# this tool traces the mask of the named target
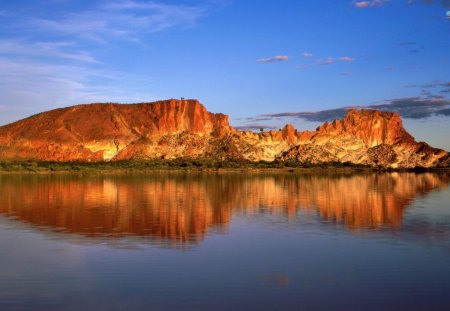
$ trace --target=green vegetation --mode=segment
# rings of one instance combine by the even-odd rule
[[[310,170],[340,170],[359,171],[363,170],[368,171],[388,171],[393,169],[375,168],[370,166],[353,164],[349,162],[342,163],[338,162],[322,163],[318,164],[302,163],[295,161],[275,161],[271,162],[265,161],[254,162],[246,160],[218,160],[203,158],[179,158],[171,160],[164,160],[160,159],[147,161],[141,160],[118,161],[106,162],[67,162],[25,161],[0,161],[0,172],[38,173],[66,172],[81,173],[90,173],[141,172],[161,170],[202,171],[241,170],[271,170],[292,172]],[[417,168],[413,171],[434,170]]]
[[[60,172],[78,172],[82,173],[97,172],[131,172],[158,170],[239,170],[246,169],[250,170],[267,169],[355,169],[368,169],[369,167],[360,165],[356,165],[349,163],[333,163],[315,164],[301,163],[294,161],[279,161],[269,162],[265,161],[253,162],[246,160],[215,160],[203,158],[196,159],[190,158],[180,158],[171,160],[149,160],[147,161],[141,160],[103,162],[57,162],[35,161],[0,161],[0,172],[22,172],[37,173]]]

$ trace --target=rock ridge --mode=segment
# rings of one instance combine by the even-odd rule
[[[240,131],[230,126],[227,115],[208,112],[200,102],[194,99],[184,100],[171,99],[149,103],[128,104],[98,103],[81,105],[47,111],[13,123],[0,127],[0,160],[81,161],[91,162],[100,161],[167,159],[184,157],[262,161],[292,161],[308,164],[316,164],[332,162],[346,162],[385,168],[450,167],[450,154],[443,150],[434,148],[423,142],[417,142],[403,127],[402,120],[397,113],[366,109],[359,110],[351,109],[342,120],[326,122],[313,131],[297,131],[291,123],[279,130],[272,130],[260,133],[248,131]]]

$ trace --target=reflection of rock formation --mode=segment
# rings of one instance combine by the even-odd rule
[[[17,179],[4,177],[1,186],[3,195],[0,199],[0,212],[11,214],[22,220],[41,226],[48,226],[69,232],[82,234],[90,236],[105,235],[130,235],[150,236],[182,241],[195,240],[202,237],[206,228],[228,221],[229,217],[224,210],[216,209],[206,199],[206,189],[203,185],[183,179],[165,178],[158,179],[136,178],[129,179],[120,177],[114,178],[93,178],[83,179],[63,177],[22,176]]]
[[[370,175],[366,176],[362,175],[349,178],[342,178],[331,180],[324,178],[312,180],[310,186],[305,189],[307,199],[302,202],[305,207],[316,208],[324,219],[344,224],[350,228],[355,229],[361,228],[396,227],[400,225],[404,208],[412,202],[417,194],[425,193],[437,187],[447,185],[448,179],[441,180],[432,174],[393,174]]]
[[[396,227],[400,225],[403,211],[418,194],[424,194],[436,188],[446,187],[450,181],[450,174],[387,173],[364,175],[289,175],[285,174],[265,175],[186,175],[120,176],[83,178],[63,176],[0,176],[0,185],[2,192],[0,199],[0,212],[39,226],[47,226],[58,230],[90,236],[105,235],[119,236],[126,235],[148,236],[157,239],[184,242],[199,242],[209,228],[227,225],[233,212],[249,214],[271,213],[293,218],[299,209],[317,210],[322,219],[342,223],[352,229],[365,228]]]

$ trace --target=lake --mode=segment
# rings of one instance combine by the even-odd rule
[[[150,174],[76,176],[72,175],[0,175],[0,310],[383,310],[450,310],[450,173],[367,173],[355,174],[333,173],[208,173],[157,172]]]

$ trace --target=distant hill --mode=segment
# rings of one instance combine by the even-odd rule
[[[90,104],[52,110],[0,127],[0,160],[32,160],[68,162],[73,161],[92,162],[126,160],[172,159],[183,157],[198,158],[210,158],[215,160],[242,159],[253,161],[294,161],[307,164],[334,163],[345,163],[360,164],[386,168],[450,167],[450,157],[448,152],[434,148],[423,142],[418,142],[403,128],[400,116],[395,113],[372,110],[350,110],[342,120],[335,120],[330,123],[326,122],[314,131],[297,131],[293,126],[288,124],[281,130],[275,130],[259,133],[248,131],[240,131],[230,126],[226,115],[208,112],[203,105],[196,100],[171,100],[150,103],[130,104]]]

